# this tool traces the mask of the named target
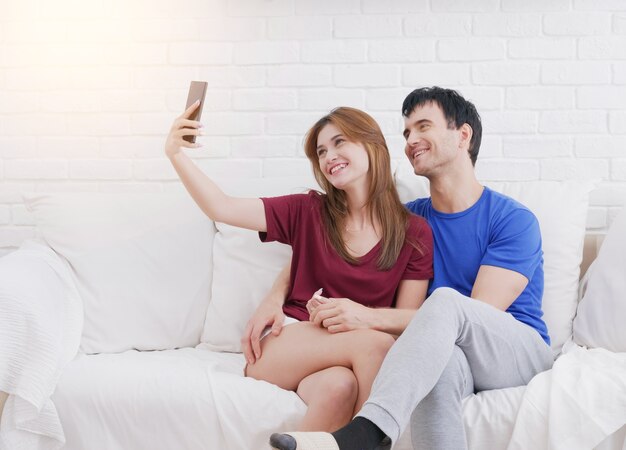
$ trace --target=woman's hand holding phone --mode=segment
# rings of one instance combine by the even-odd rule
[[[183,114],[176,118],[167,137],[165,145],[165,150],[166,156],[170,159],[180,152],[182,147],[191,148],[199,148],[203,144],[190,142],[183,137],[187,136],[196,136],[203,135],[202,124],[198,121],[189,119],[200,105],[200,100],[197,100],[183,112]]]

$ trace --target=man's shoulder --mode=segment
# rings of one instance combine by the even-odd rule
[[[489,205],[491,230],[498,235],[527,235],[530,233],[532,235],[539,233],[539,228],[538,221],[534,213],[527,207],[518,201],[506,195],[486,188],[489,199]]]
[[[517,214],[526,215],[528,214],[534,217],[533,213],[529,208],[510,196],[491,189],[485,185],[485,198],[492,208],[489,208],[500,216],[507,216],[511,214]]]
[[[405,204],[405,207],[410,211],[417,215],[424,216],[424,212],[431,204],[431,200],[429,196],[424,198],[418,198]]]

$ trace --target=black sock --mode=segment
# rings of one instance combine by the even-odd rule
[[[374,423],[367,419],[362,417],[355,417],[349,424],[333,433],[332,434],[341,450],[374,450],[386,436]]]

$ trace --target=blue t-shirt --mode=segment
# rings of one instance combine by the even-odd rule
[[[442,213],[434,209],[430,198],[417,199],[405,205],[410,211],[426,218],[432,229],[434,240],[434,277],[429,286],[428,295],[438,287],[451,287],[464,295],[470,296],[480,265],[488,265],[513,270],[525,276],[529,280],[526,288],[506,311],[520,321],[534,328],[549,345],[550,340],[545,323],[542,319],[543,313],[541,308],[544,284],[542,241],[538,221],[529,209],[512,199],[485,187],[481,196],[475,204],[466,210],[458,213]]]

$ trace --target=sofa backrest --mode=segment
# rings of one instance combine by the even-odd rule
[[[154,350],[196,345],[201,341],[214,350],[240,351],[240,339],[247,321],[271,286],[278,273],[289,261],[291,250],[282,244],[261,244],[256,232],[215,224],[203,215],[186,193],[179,194],[41,194],[26,196],[26,201],[45,240],[58,253],[70,262],[85,306],[85,325],[82,348],[86,352],[116,352],[132,348]],[[590,186],[581,183],[517,182],[490,186],[526,204],[539,218],[544,244],[546,280],[544,302],[545,317],[556,354],[572,333],[572,322],[576,309],[578,283]],[[227,193],[239,196],[271,196],[305,191],[316,186],[313,176],[263,179],[223,180],[218,182]],[[403,202],[428,194],[428,183],[401,167],[396,173],[396,183]]]
[[[53,250],[69,262],[84,306],[84,324],[80,349],[86,353],[111,353],[130,349],[155,350],[192,346],[198,344],[203,327],[212,283],[212,249],[215,226],[199,209],[187,194],[126,194],[80,193],[76,194],[24,194],[25,204],[34,217],[40,235]]]

